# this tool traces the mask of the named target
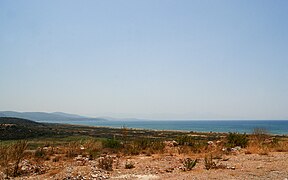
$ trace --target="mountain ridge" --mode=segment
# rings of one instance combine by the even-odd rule
[[[26,112],[8,111],[0,111],[0,117],[10,117],[21,118],[30,120],[38,122],[48,122],[67,121],[79,121],[83,120],[100,121],[107,121],[107,119],[101,118],[95,118],[82,116],[74,114],[70,114],[62,112],[55,112],[51,113],[43,112]]]

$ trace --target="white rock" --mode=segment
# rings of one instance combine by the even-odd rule
[[[207,144],[209,145],[213,145],[215,143],[212,141],[208,141]]]

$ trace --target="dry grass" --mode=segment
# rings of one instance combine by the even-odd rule
[[[285,140],[279,141],[275,141],[275,142],[272,140],[268,142],[267,140],[266,143],[264,138],[264,140],[260,140],[255,138],[251,141],[246,149],[245,153],[248,154],[253,154],[268,155],[270,151],[271,152],[287,152],[288,150],[288,142]]]
[[[90,160],[97,158],[101,153],[102,149],[103,149],[103,145],[101,141],[93,140],[92,139],[87,141],[83,144],[83,146],[85,149],[85,151],[89,157]]]
[[[0,163],[2,171],[5,173],[6,178],[9,178],[7,177],[11,176],[15,177],[19,175],[19,169],[20,169],[19,165],[25,154],[26,153],[24,153],[26,149],[28,144],[27,141],[25,141],[21,140],[23,141],[18,141],[12,144],[1,146],[0,151]]]
[[[60,173],[61,171],[61,169],[52,169],[54,170],[50,170],[49,175],[50,176],[55,176],[55,175]]]
[[[81,143],[77,141],[72,141],[74,142],[69,142],[66,148],[65,147],[65,151],[66,157],[71,158],[73,158],[80,154],[81,154],[81,148],[80,150],[81,144]]]
[[[119,157],[127,155],[136,155],[143,154],[150,155],[155,154],[152,156],[155,160],[159,156],[170,154],[184,159],[188,157],[195,159],[203,159],[207,169],[213,169],[226,168],[222,165],[216,165],[220,162],[228,155],[231,155],[231,152],[221,150],[229,145],[230,149],[237,145],[238,136],[229,142],[223,135],[222,139],[219,138],[208,144],[208,135],[200,140],[193,136],[180,136],[181,143],[178,142],[172,145],[166,142],[174,140],[146,138],[130,140],[127,140],[127,130],[123,127],[123,139],[125,136],[125,140],[121,139],[99,139],[93,138],[79,139],[74,139],[67,141],[63,141],[63,143],[56,146],[52,143],[45,141],[37,146],[34,146],[33,153],[36,148],[36,153],[31,156],[31,152],[25,156],[24,150],[27,148],[27,143],[19,142],[15,144],[8,144],[0,146],[0,160],[1,170],[8,176],[18,176],[19,163],[24,156],[31,162],[43,164],[44,160],[48,160],[56,166],[60,164],[74,161],[73,158],[80,154],[84,158],[89,157],[90,160],[97,159],[100,168],[107,170],[112,170],[113,161],[116,165],[114,167],[120,167]],[[235,154],[243,152],[247,154],[254,154],[267,155],[273,152],[288,152],[288,139],[284,137],[278,136],[276,138],[266,134],[262,134],[257,131],[255,134],[247,136],[249,140],[247,147],[237,151]],[[113,154],[119,154],[118,159],[114,160],[109,156],[99,158],[101,154],[106,154],[110,155]],[[61,169],[52,169],[48,172],[50,177],[60,173]],[[126,162],[125,167],[129,169],[133,167],[131,163]],[[190,167],[188,162],[186,162],[187,168]],[[135,169],[139,167],[138,163]]]
[[[274,147],[274,150],[278,152],[288,152],[288,142],[286,141],[281,141],[283,142],[279,142],[277,145],[277,146]]]

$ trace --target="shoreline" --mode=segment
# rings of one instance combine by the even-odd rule
[[[226,132],[207,131],[191,131],[185,130],[167,129],[151,129],[130,127],[124,126],[122,127],[106,126],[105,125],[101,126],[97,125],[97,126],[81,124],[60,123],[50,123],[50,122],[47,124],[54,124],[68,125],[76,127],[79,126],[79,127],[98,128],[104,128],[112,130],[121,130],[124,128],[126,128],[128,130],[145,131],[162,132],[167,132],[184,133],[202,134],[224,134],[226,135],[230,133],[237,133],[242,134],[253,135],[253,133],[240,133],[236,131]],[[275,136],[288,137],[288,134],[278,134],[268,133],[268,135],[273,136]]]

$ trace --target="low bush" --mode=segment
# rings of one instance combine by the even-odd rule
[[[80,154],[81,154],[81,149],[80,151],[81,143],[77,141],[71,141],[73,142],[69,142],[67,146],[66,150],[65,154],[66,152],[66,157],[71,158],[73,158]]]
[[[246,134],[244,133],[245,134],[233,133],[229,133],[227,137],[227,141],[226,146],[228,147],[232,147],[239,146],[243,148],[247,147],[249,139],[248,138]]]
[[[124,149],[124,154],[129,155],[139,155],[143,150],[144,152],[144,150],[140,148],[137,144],[138,143],[133,142],[129,144],[125,144]]]
[[[125,165],[125,169],[130,169],[135,168],[135,167],[134,163],[130,162],[126,162]]]
[[[0,150],[0,164],[1,170],[5,175],[6,177],[4,178],[8,178],[10,173],[9,172],[10,155],[10,152],[11,146],[7,145],[2,145],[1,143]],[[0,178],[1,180],[1,176]]]
[[[0,160],[1,168],[5,168],[3,170],[7,179],[10,175],[11,176],[15,177],[19,175],[19,169],[20,169],[19,165],[21,161],[24,157],[24,151],[26,150],[28,142],[24,140],[20,140],[12,144],[1,146],[0,151]]]
[[[226,169],[227,167],[227,165],[219,164],[218,164],[214,161],[212,160],[215,159],[211,153],[210,155],[206,156],[204,160],[204,165],[206,170],[215,169]]]
[[[263,128],[254,128],[252,134],[252,135],[259,143],[263,143],[268,137],[269,139],[269,131],[267,129]]]
[[[34,155],[37,159],[40,158],[44,158],[46,156],[46,152],[42,149],[44,148],[39,148],[35,151]]]
[[[102,141],[104,148],[116,149],[120,149],[122,146],[121,142],[115,139],[106,139]]]
[[[197,163],[197,159],[193,160],[191,158],[188,158],[184,159],[183,163],[184,167],[184,171],[188,171],[193,170],[191,169],[195,167]]]
[[[186,135],[184,136],[179,136],[177,139],[178,144],[181,145],[193,146],[195,142],[195,141],[194,137]]]
[[[89,140],[83,145],[85,149],[85,150],[88,155],[90,160],[97,158],[101,153],[101,152],[103,148],[102,142],[101,141],[93,140]]]
[[[185,146],[183,147],[187,146],[186,147],[188,146],[192,148],[187,148],[185,149],[189,149],[189,151],[191,151],[195,153],[199,153],[203,152],[203,150],[207,148],[207,140],[203,140],[201,137],[197,137],[196,135],[196,137],[185,135],[186,136],[182,136],[178,137],[177,141],[180,146]]]
[[[154,143],[153,141],[148,149],[152,149],[150,150],[155,151],[161,153],[162,153],[165,147],[165,145],[163,141],[154,141]]]
[[[152,143],[152,141],[150,139],[146,138],[140,138],[142,139],[134,140],[134,144],[138,146],[139,148],[140,149],[145,150],[151,147]]]
[[[113,169],[113,158],[110,156],[106,156],[104,157],[100,157],[98,160],[98,164],[99,168],[109,171],[112,171]]]
[[[53,162],[59,162],[61,157],[59,156],[57,156],[53,158],[52,161]]]
[[[216,164],[213,160],[212,154],[211,153],[209,157],[209,155],[204,158],[204,164],[205,162],[204,166],[205,164],[205,169],[209,170],[215,168],[216,168]]]

